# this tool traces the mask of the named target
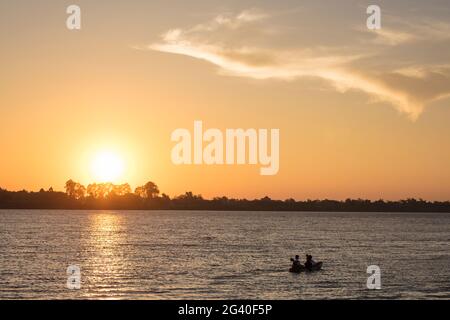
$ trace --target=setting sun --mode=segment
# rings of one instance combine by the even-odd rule
[[[92,161],[91,166],[91,174],[94,180],[98,182],[115,182],[122,177],[124,170],[124,164],[122,158],[117,154],[113,152],[109,151],[102,151],[95,155]]]

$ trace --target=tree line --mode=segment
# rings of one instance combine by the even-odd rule
[[[0,209],[78,209],[95,210],[99,209],[134,210],[189,210],[254,211],[331,211],[354,212],[443,212],[450,213],[450,201],[441,202],[437,201],[432,202],[421,199],[410,199],[395,201],[355,199],[347,199],[342,201],[334,200],[312,200],[298,201],[294,199],[274,200],[267,197],[252,200],[244,199],[236,199],[224,197],[216,197],[212,199],[205,199],[201,196],[190,192],[171,198],[160,191],[157,185],[150,181],[132,191],[130,184],[95,183],[85,186],[72,180],[68,180],[65,185],[65,192],[59,192],[52,189],[46,190],[42,189],[38,192],[20,191],[10,191],[0,188]]]

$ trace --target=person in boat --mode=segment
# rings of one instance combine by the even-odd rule
[[[292,263],[293,261],[292,268],[294,270],[301,268],[301,263],[299,259],[299,255],[297,255],[296,254],[295,259],[291,258]]]
[[[310,271],[311,271],[314,266],[315,266],[316,262],[312,259],[312,255],[307,254],[306,257],[305,268]]]

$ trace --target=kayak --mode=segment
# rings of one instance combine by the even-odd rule
[[[291,267],[289,270],[289,272],[294,273],[308,272],[317,271],[321,270],[323,263],[321,262],[317,262],[310,270],[308,269],[303,265],[299,265],[299,266],[295,268]]]

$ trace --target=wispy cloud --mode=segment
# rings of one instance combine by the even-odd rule
[[[450,94],[450,68],[434,68],[418,65],[403,66],[388,72],[370,72],[356,63],[363,57],[377,59],[377,54],[368,54],[363,43],[356,42],[351,48],[330,47],[326,48],[316,46],[285,49],[270,46],[242,45],[242,41],[234,41],[241,36],[243,29],[262,23],[270,16],[257,10],[248,10],[235,15],[219,15],[212,20],[187,29],[172,29],[163,34],[160,42],[149,45],[147,49],[163,52],[183,55],[206,61],[217,66],[221,75],[245,77],[262,80],[275,79],[291,81],[306,77],[316,77],[328,81],[332,87],[341,92],[345,92],[352,89],[363,91],[373,100],[388,102],[402,112],[408,114],[411,119],[415,119],[423,112],[425,104]],[[396,46],[416,41],[419,37],[433,36],[439,39],[445,39],[445,26],[434,23],[427,23],[416,35],[403,31],[383,29],[375,35],[375,42]],[[263,26],[251,30],[255,33],[263,30]],[[227,31],[227,37],[222,37]]]
[[[372,40],[374,44],[383,45],[387,45],[394,46],[414,41],[419,38],[414,34],[386,28],[382,28],[373,32],[376,37]]]

